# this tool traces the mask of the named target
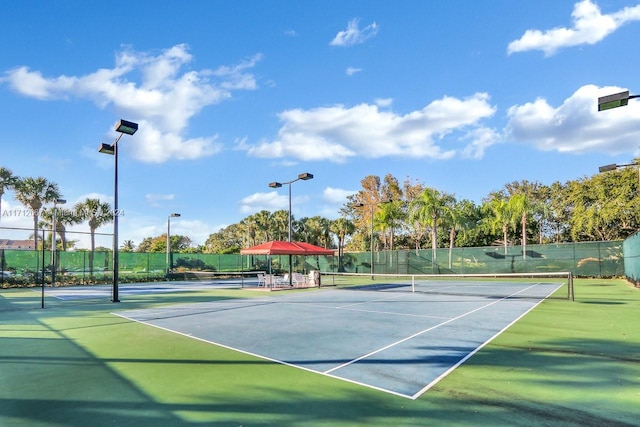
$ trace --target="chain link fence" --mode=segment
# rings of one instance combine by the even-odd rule
[[[550,272],[569,271],[578,277],[627,277],[637,283],[640,279],[640,237],[637,235],[625,241],[569,243],[542,245],[527,245],[525,251],[522,246],[408,250],[372,252],[349,252],[341,256],[291,256],[293,271],[303,272],[309,271],[367,273],[372,272],[390,274],[457,274]],[[47,249],[9,249],[0,247],[0,287],[39,285],[43,283],[61,285],[109,283],[113,280],[113,255],[111,250],[89,251],[83,250],[51,252]],[[168,280],[200,280],[228,272],[267,271],[278,274],[289,270],[289,256],[244,256],[234,254],[173,253],[170,257],[165,253],[119,252],[119,281],[123,283]]]

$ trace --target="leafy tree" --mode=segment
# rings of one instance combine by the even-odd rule
[[[138,252],[144,252],[165,253],[167,250],[167,234],[165,233],[155,237],[148,237],[144,239],[138,247]],[[176,253],[183,253],[193,246],[190,237],[174,234],[170,235],[170,244],[171,252]]]
[[[234,224],[220,230],[217,232],[210,235],[204,244],[205,252],[222,254],[227,253],[235,253],[239,252],[243,245],[244,237],[248,230],[248,229],[240,224]],[[172,237],[172,246],[173,244],[173,235]]]
[[[639,229],[640,221],[640,201],[638,195],[638,175],[635,169],[622,169],[597,175],[593,178],[574,181],[569,182],[566,195],[571,206],[571,215],[569,222],[571,237],[575,240],[611,240],[624,239]]]

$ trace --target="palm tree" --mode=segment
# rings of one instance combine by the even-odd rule
[[[32,211],[34,222],[34,247],[38,248],[38,223],[40,210],[44,204],[52,202],[60,198],[61,195],[57,184],[50,182],[44,177],[33,178],[29,177],[18,179],[14,185],[15,195],[16,199],[24,205],[29,207]]]
[[[449,268],[452,268],[452,253],[458,231],[465,233],[475,225],[476,209],[474,203],[468,200],[463,200],[459,202],[454,201],[454,203],[446,213],[445,223],[450,228],[449,239]]]
[[[122,245],[121,244],[120,250],[124,252],[134,252],[135,246],[134,242],[131,240],[125,240]]]
[[[512,216],[509,210],[508,202],[505,198],[495,195],[490,201],[488,206],[490,210],[491,216],[489,217],[485,217],[485,222],[491,229],[493,233],[496,228],[500,227],[502,231],[503,235],[504,254],[507,255],[508,235],[509,224],[512,222]]]
[[[509,209],[513,215],[512,220],[514,223],[519,217],[521,225],[522,241],[523,259],[526,259],[526,249],[527,235],[526,231],[527,225],[527,218],[530,206],[530,203],[526,194],[520,193],[512,196],[509,200]]]
[[[95,231],[100,227],[108,223],[113,221],[113,212],[111,206],[107,203],[94,198],[88,198],[82,202],[78,203],[74,206],[74,210],[77,216],[80,221],[87,221],[90,229],[91,249],[89,256],[89,266],[90,276],[93,276],[93,266],[95,246]]]
[[[441,223],[454,198],[453,196],[446,193],[442,193],[435,189],[426,187],[420,195],[411,204],[411,217],[429,225],[431,229],[431,236],[433,256],[433,260],[436,261],[437,237],[437,228]]]
[[[63,252],[67,250],[66,230],[67,226],[80,223],[81,221],[74,211],[66,209],[56,209],[56,225],[52,224],[53,220],[53,208],[49,209],[44,209],[42,212],[42,217],[45,221],[43,222],[45,227],[49,227],[53,230],[55,227],[55,232],[60,238]]]
[[[271,214],[271,223],[273,228],[275,240],[288,240],[289,212],[286,210],[278,210]],[[288,237],[283,237],[283,235],[286,236]]]
[[[19,178],[13,175],[12,171],[4,167],[0,167],[0,220],[2,216],[1,203],[2,196],[4,195],[5,190],[14,188]]]
[[[393,251],[394,247],[394,243],[395,231],[406,217],[405,211],[403,208],[404,203],[400,200],[392,201],[380,204],[378,212],[375,215],[375,221],[384,231],[389,230],[390,234],[390,245],[389,249]]]
[[[256,213],[251,216],[251,221],[255,224],[256,230],[255,232],[257,241],[259,231],[262,234],[261,243],[268,242],[271,238],[270,228],[271,222],[271,215],[269,211],[265,210],[260,210],[262,211]]]
[[[353,234],[355,231],[355,224],[351,221],[345,218],[339,218],[330,222],[330,231],[335,234],[338,240],[338,265],[339,271],[343,271],[342,259],[343,255],[344,247],[344,243],[346,236]]]

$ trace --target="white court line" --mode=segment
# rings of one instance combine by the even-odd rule
[[[518,321],[559,289],[563,285],[558,285],[555,289],[527,310],[503,328],[472,351],[450,368],[432,381],[419,391],[412,396],[409,397],[414,400],[418,398],[445,377],[465,362],[489,343]]]
[[[407,295],[406,293],[400,293],[398,294],[392,294],[392,296],[370,300],[360,302],[356,303],[348,304],[341,306],[336,307],[338,308],[346,308],[358,305],[367,304],[375,302],[380,302],[398,298],[403,297]]]
[[[237,348],[217,342],[198,337],[191,334],[181,332],[154,324],[146,321],[142,321],[119,313],[112,312],[111,314],[131,321],[190,338],[205,343],[214,345],[261,359],[299,369],[316,374],[318,374],[332,378],[337,380],[344,381],[357,385],[405,398],[411,398],[411,396],[396,392],[376,386],[370,384],[364,383],[319,371],[284,361],[259,354]]]
[[[333,307],[322,304],[314,303],[284,302],[278,302],[281,304],[298,305],[302,306],[335,310],[341,310],[379,314],[383,314],[404,317],[431,318],[440,319],[448,319],[451,317],[445,316],[437,316],[406,313],[390,312],[386,311],[351,308],[350,307],[373,302],[387,301],[392,298],[386,298],[384,299],[370,300],[362,302]],[[421,302],[420,300],[415,302]]]
[[[537,286],[537,284],[523,289],[510,295],[494,301],[472,310],[428,328],[402,339],[376,350],[333,368],[324,372],[328,374],[345,367],[362,360],[412,339],[425,333],[462,318],[500,302],[513,296]]]

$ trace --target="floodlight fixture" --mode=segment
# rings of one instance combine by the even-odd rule
[[[299,174],[298,177],[299,180],[309,180],[314,178],[313,174],[304,172],[306,173]]]
[[[272,182],[268,184],[270,186],[268,187],[274,188],[278,188],[282,187],[282,183],[276,182]]]
[[[121,119],[118,123],[115,130],[118,132],[125,134],[131,135],[135,134],[138,129],[138,124],[136,123]]]
[[[609,165],[600,166],[599,168],[599,172],[602,173],[610,171],[616,170],[618,166],[617,164],[607,164]]]
[[[640,97],[640,95],[630,95],[630,91],[624,91],[619,93],[609,95],[598,98],[598,111],[602,111],[628,105],[628,100]]]
[[[112,144],[110,144],[102,143],[98,151],[101,153],[105,154],[114,155],[115,153],[115,146]]]

